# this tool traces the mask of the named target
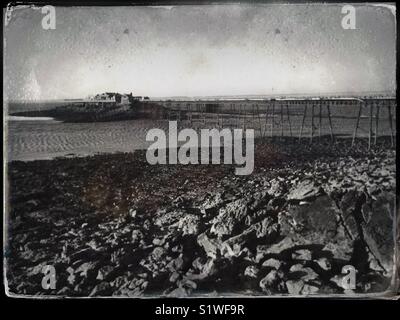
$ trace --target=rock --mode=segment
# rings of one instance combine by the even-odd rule
[[[241,255],[246,248],[245,247],[246,244],[251,242],[254,238],[255,232],[254,228],[250,227],[240,234],[230,238],[221,243],[221,254],[225,257],[229,258],[230,257],[235,256],[237,257]]]
[[[321,196],[309,205],[295,206],[289,206],[288,212],[290,219],[286,221],[280,221],[281,224],[286,224],[290,225],[288,229],[282,226],[281,230],[285,233],[292,230],[300,233],[301,234],[313,234],[316,236],[327,237],[331,238],[336,232],[339,212],[334,203],[328,196]]]
[[[205,234],[207,233],[203,233],[198,236],[197,241],[199,245],[203,248],[207,256],[212,257],[210,258],[215,258],[219,255],[220,251],[221,243],[218,239],[211,239]]]
[[[316,197],[322,194],[323,191],[321,187],[316,185],[315,181],[309,179],[305,179],[299,183],[293,188],[288,192],[287,199],[290,200],[303,200],[308,199],[312,197]]]
[[[257,253],[256,252],[255,262],[258,263],[263,260],[271,256],[281,255],[284,251],[296,246],[296,242],[290,237],[285,237],[280,241],[271,245],[259,245],[256,247]]]
[[[57,294],[59,296],[65,296],[69,293],[70,289],[68,287],[64,287],[58,291]]]
[[[273,197],[276,198],[278,198],[282,196],[286,191],[286,187],[284,183],[283,182],[276,179],[273,179],[270,183],[270,187],[268,191],[268,194]]]
[[[84,259],[89,260],[87,259],[94,260],[97,258],[98,258],[98,253],[94,250],[91,248],[84,248],[71,254],[70,257],[69,256],[71,262],[74,262],[78,260]]]
[[[196,274],[189,272],[186,274],[186,278],[194,280],[202,280],[207,279],[216,275],[217,275],[220,270],[219,264],[217,263],[216,259],[213,259],[209,258],[206,262],[205,264],[200,265],[199,261],[196,269],[200,271],[200,273]]]
[[[200,219],[199,216],[192,214],[188,214],[179,221],[178,228],[183,231],[183,235],[197,235],[199,232]]]
[[[379,272],[385,271],[381,266],[378,260],[370,253],[368,255],[369,268],[372,270]]]
[[[143,230],[148,231],[149,231],[153,224],[152,223],[149,219],[147,219],[143,222],[142,226]]]
[[[244,275],[251,278],[257,278],[259,272],[259,268],[255,266],[250,266],[246,267],[246,268],[244,272]]]
[[[252,197],[253,198],[253,202],[249,205],[249,209],[253,211],[255,211],[262,206],[262,204],[266,202],[266,201],[269,197],[267,192],[265,191],[257,191],[259,192],[255,192]]]
[[[133,245],[137,245],[142,241],[144,237],[142,232],[139,230],[133,230],[132,233],[131,240],[132,238],[132,243]]]
[[[380,273],[373,272],[371,273],[364,274],[357,278],[357,287],[360,287],[361,292],[370,293],[378,293],[382,294],[384,292],[393,291],[394,290],[393,283],[391,283],[391,277],[386,277]]]
[[[145,258],[140,261],[139,264],[140,265],[148,270],[153,276],[155,278],[158,276],[163,273],[167,273],[168,271],[166,267],[169,262],[171,261],[171,257],[167,255],[167,251],[165,248],[161,247],[155,247],[151,253]]]
[[[171,251],[177,253],[181,253],[183,251],[183,247],[182,244],[179,244],[171,248]]]
[[[372,202],[372,208],[369,221],[363,224],[362,227],[364,239],[372,253],[384,268],[387,273],[391,273],[392,272],[395,247],[393,234],[395,219],[395,198],[394,194],[385,192],[378,196],[376,201]]]
[[[179,279],[180,275],[178,272],[173,272],[170,277],[169,280],[170,282],[174,283]]]
[[[282,281],[282,275],[279,271],[273,270],[271,270],[265,277],[261,279],[259,285],[263,292],[267,293],[269,295],[275,294],[283,291],[284,285]]]
[[[279,226],[275,223],[274,223],[272,218],[268,217],[261,221],[252,225],[241,233],[235,236],[231,237],[223,242],[222,241],[221,250],[222,255],[226,257],[237,256],[241,255],[245,251],[247,250],[246,246],[251,244],[255,239],[260,238],[264,238],[264,242],[268,243],[275,239],[279,235],[278,230]]]
[[[361,211],[364,223],[368,223],[370,221],[372,213],[372,211],[371,207],[369,203],[364,203],[361,208]]]
[[[114,283],[114,280],[111,284],[118,288],[116,291],[114,291],[113,295],[118,296],[136,297],[139,296],[143,295],[144,291],[145,291],[149,284],[149,282],[143,279],[139,278],[135,278],[130,281],[125,278],[121,277],[116,278],[119,279],[118,283]]]
[[[281,262],[279,260],[272,258],[265,260],[262,264],[263,267],[271,268],[277,270],[281,267]]]
[[[201,257],[198,257],[194,259],[192,263],[193,268],[200,271],[203,269],[204,265],[205,264],[207,260],[206,260]]]
[[[287,214],[279,213],[278,220],[280,227],[281,236],[285,236],[284,243],[271,246],[270,251],[272,253],[278,249],[282,250],[288,248],[291,244],[298,245],[311,245],[317,247],[323,247],[323,250],[327,250],[332,252],[334,258],[349,261],[353,252],[353,241],[346,233],[343,226],[340,222],[340,212],[333,201],[327,196],[321,196],[309,205],[295,206],[289,206]]]
[[[73,285],[75,282],[76,277],[75,277],[74,273],[74,269],[70,267],[69,267],[65,270],[68,272],[69,276],[67,278],[67,282],[71,285]]]
[[[131,218],[135,218],[137,215],[137,210],[133,208],[131,208],[130,210],[129,208],[129,213],[128,213]]]
[[[340,203],[340,207],[342,212],[343,221],[347,231],[351,234],[352,239],[356,239],[360,237],[358,224],[356,220],[356,208],[362,196],[362,193],[354,190],[349,190],[343,197]]]
[[[197,284],[193,280],[186,278],[184,278],[178,282],[178,286],[186,289],[190,289],[193,290],[197,288]]]
[[[140,278],[133,278],[135,279],[131,280],[128,286],[129,289],[134,290],[142,291],[146,289],[148,285],[148,281],[144,279]]]
[[[347,284],[346,286],[345,276],[347,275],[338,274],[340,275],[336,275],[330,279],[330,281],[334,282],[337,286],[345,290],[349,290],[346,288]]]
[[[182,270],[184,262],[182,257],[183,255],[181,254],[180,256],[173,260],[169,263],[168,262],[167,268],[172,271],[177,271]]]
[[[278,232],[279,227],[277,223],[275,223],[273,219],[270,217],[266,217],[266,218],[259,222],[255,224],[251,227],[255,230],[256,236],[258,239],[263,238],[268,242],[273,240],[277,237],[279,233]]]
[[[304,295],[312,295],[318,293],[319,289],[318,287],[305,283],[301,291],[301,294]]]
[[[290,277],[298,280],[302,280],[305,282],[316,279],[320,276],[314,271],[314,270],[309,267],[304,267],[304,266],[300,264],[296,264],[291,266],[290,270],[291,274]]]
[[[324,257],[322,257],[314,261],[322,268],[322,269],[326,271],[331,269],[331,265],[328,259]]]
[[[101,267],[98,271],[98,273],[96,279],[101,280],[107,280],[107,279],[111,273],[115,270],[115,267],[108,265]]]
[[[247,203],[244,199],[240,199],[233,202],[228,203],[225,207],[220,209],[218,216],[213,220],[213,224],[210,231],[220,237],[227,235],[232,236],[238,231],[238,227],[243,224],[246,217],[248,211],[247,207]]]
[[[166,240],[165,238],[154,238],[152,242],[153,245],[161,247],[162,246],[165,244]]]
[[[162,259],[166,252],[166,250],[164,248],[160,247],[155,247],[152,252],[151,255],[152,260],[157,261],[161,259]]]
[[[76,269],[75,269],[74,273],[76,273],[83,277],[88,277],[88,275],[92,274],[96,271],[96,267],[98,264],[98,262],[86,262],[82,264]]]
[[[292,253],[292,259],[299,260],[304,260],[308,261],[312,259],[312,252],[310,250],[306,249],[299,249],[301,250],[296,250],[296,251]]]
[[[110,295],[112,291],[111,288],[110,284],[107,282],[102,282],[98,284],[97,284],[90,293],[89,296],[89,297],[100,296],[106,296]]]
[[[177,223],[187,215],[187,213],[183,211],[179,210],[175,210],[177,211],[163,212],[162,211],[157,213],[158,217],[156,219],[154,223],[157,226],[162,227],[177,226]]]
[[[29,278],[30,277],[40,274],[43,274],[44,269],[47,264],[48,266],[48,263],[47,262],[43,262],[33,267],[28,269],[26,274]]]
[[[208,259],[203,268],[201,271],[202,278],[208,278],[217,274],[219,270],[219,268],[217,264],[215,259]]]
[[[285,283],[288,293],[291,295],[299,295],[301,292],[304,286],[304,281],[302,280],[289,280]]]
[[[190,295],[190,290],[186,289],[182,287],[179,287],[175,289],[168,294],[168,297],[173,297],[177,298],[186,297]]]
[[[207,210],[214,208],[218,208],[224,202],[223,198],[222,193],[219,192],[215,194],[208,195],[203,202],[199,207],[200,209]]]

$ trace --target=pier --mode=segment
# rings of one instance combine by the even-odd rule
[[[353,145],[356,139],[366,139],[369,147],[377,142],[380,135],[390,136],[392,146],[394,146],[396,132],[395,119],[397,103],[394,97],[368,97],[364,98],[330,98],[296,99],[229,100],[158,100],[142,101],[143,104],[149,103],[166,108],[168,120],[176,120],[180,125],[196,129],[207,128],[231,128],[254,129],[259,137],[272,139],[285,136],[298,137],[299,142],[306,140],[310,143],[322,136],[328,135],[332,141],[341,136],[351,137]]]

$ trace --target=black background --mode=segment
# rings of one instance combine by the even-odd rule
[[[272,319],[295,319],[302,317],[309,319],[323,319],[327,318],[346,319],[363,319],[366,314],[378,320],[387,320],[400,317],[399,299],[370,299],[305,298],[200,298],[196,299],[188,298],[177,299],[167,298],[138,299],[126,298],[49,299],[11,298],[7,297],[4,290],[4,280],[2,267],[2,278],[3,286],[1,296],[1,306],[2,318],[11,317],[15,319],[25,318],[23,319],[56,319],[60,318],[75,319],[93,319],[99,314],[112,320],[151,319]],[[64,6],[81,6],[100,5],[104,6],[119,5],[164,5],[219,3],[285,3],[289,1],[236,1],[177,1],[86,1],[41,1],[23,1],[24,4],[28,4]],[[155,309],[163,305],[168,306],[184,306],[199,310],[199,305],[216,304],[244,304],[245,315],[216,316],[202,315],[192,313],[187,317],[167,315],[159,316],[155,314]],[[292,1],[292,3],[307,2],[323,2],[321,1]],[[397,35],[399,35],[399,27],[397,18]],[[365,1],[351,1],[347,3],[365,2]],[[399,47],[397,42],[397,57],[399,54]],[[322,1],[339,3],[343,1]],[[3,10],[8,4],[2,3]],[[5,23],[2,23],[2,32]]]

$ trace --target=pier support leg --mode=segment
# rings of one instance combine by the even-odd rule
[[[271,138],[273,138],[274,124],[275,107],[275,103],[273,101],[272,106],[271,122],[271,128],[270,132]]]
[[[283,106],[281,102],[280,107],[280,116],[281,120],[280,118],[281,134],[281,138],[283,138],[283,132],[284,134],[283,127]]]
[[[355,140],[357,133],[358,128],[361,115],[362,108],[362,104],[360,102],[359,107],[359,108],[356,122],[353,134],[352,142],[351,146],[353,146],[355,142]]]
[[[267,101],[265,111],[265,122],[264,137],[267,137],[268,133],[267,134],[268,125],[268,121],[269,105]]]
[[[368,146],[368,150],[370,150],[372,137],[372,130],[373,114],[373,104],[370,104],[369,107],[369,131]]]
[[[286,104],[287,117],[290,133],[291,138],[292,136],[292,130],[291,123],[290,119],[289,108],[288,104]]]
[[[299,142],[301,139],[304,126],[305,118],[306,118],[307,108],[308,108],[307,104],[305,104],[303,116],[301,125],[299,137]]]
[[[332,142],[334,141],[334,137],[332,125],[331,115],[329,103],[327,106],[328,116],[330,131],[331,140]]]
[[[322,109],[322,104],[320,101],[319,106],[319,127],[318,125],[319,133],[319,137],[321,140],[321,135],[322,119],[322,113],[321,115]]]
[[[313,103],[312,106],[311,111],[312,109],[311,116],[311,125],[310,140],[310,144],[312,143],[314,131],[314,110],[315,106]]]
[[[393,127],[392,118],[391,105],[389,101],[388,108],[388,115],[391,135],[391,145],[393,148],[394,144],[394,138]]]
[[[374,143],[376,146],[377,142],[378,134],[379,118],[379,111],[380,113],[379,106],[380,108],[379,104],[376,105],[375,122],[375,130]]]
[[[259,110],[259,106],[257,103],[256,108],[257,114],[259,125],[260,136],[262,139],[263,135],[262,126],[261,116]]]

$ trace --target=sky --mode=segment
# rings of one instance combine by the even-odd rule
[[[56,29],[47,31],[41,27],[44,15],[39,8],[24,7],[13,10],[4,29],[5,42],[4,63],[4,95],[11,100],[31,100],[81,98],[103,92],[116,92],[155,97],[180,96],[257,95],[303,94],[318,95],[337,93],[393,92],[395,88],[396,52],[396,25],[395,17],[390,9],[371,5],[355,5],[356,29],[343,29],[342,24],[342,5],[286,5],[280,4],[270,5],[233,4],[229,5],[211,5],[164,7],[56,7]]]

